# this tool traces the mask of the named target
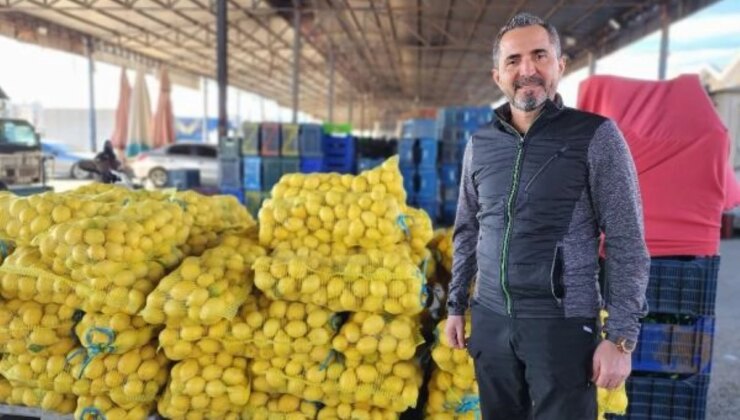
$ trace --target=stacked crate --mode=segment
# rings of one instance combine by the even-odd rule
[[[351,135],[352,127],[348,124],[324,124],[323,148],[324,160],[323,172],[334,172],[346,174],[355,174],[357,169],[356,146],[355,138]]]
[[[301,124],[298,136],[298,147],[300,159],[300,171],[303,173],[311,173],[322,172],[324,167],[323,138],[323,127],[319,124]]]
[[[487,107],[451,107],[439,109],[437,120],[437,135],[440,140],[440,176],[442,188],[441,222],[446,225],[453,225],[457,206],[459,190],[462,161],[465,148],[472,134],[482,126],[490,122],[492,115],[492,108]]]
[[[646,420],[668,420],[689,419],[700,420],[706,417],[707,394],[711,370],[712,350],[715,326],[715,305],[720,256],[704,257],[655,257],[651,260],[650,279],[646,294],[650,313],[643,321],[637,347],[633,354],[633,372],[627,383],[629,406],[626,416],[614,416],[613,419]]]
[[[224,194],[235,195],[242,203],[244,200],[244,192],[241,186],[242,169],[241,154],[241,146],[244,142],[244,138],[234,137],[224,137],[219,139],[219,170],[219,174],[218,179],[220,191]]]
[[[436,124],[434,120],[420,119],[412,119],[403,122],[402,136],[398,144],[398,151],[401,171],[404,178],[404,185],[407,192],[407,203],[424,210],[435,223],[439,217],[440,205],[440,181],[437,167],[439,142],[436,137]]]
[[[391,157],[397,153],[397,139],[390,140],[384,138],[380,139],[365,137],[358,137],[356,140],[357,156],[358,154],[357,167],[358,173],[364,171],[377,167],[387,159]]]

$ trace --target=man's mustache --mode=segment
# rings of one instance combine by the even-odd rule
[[[540,86],[544,87],[545,83],[544,79],[542,77],[534,75],[535,76],[524,76],[517,79],[514,83],[515,90],[527,86]]]

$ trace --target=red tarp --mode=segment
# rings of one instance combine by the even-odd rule
[[[643,203],[647,245],[652,256],[683,255],[715,255],[719,253],[719,237],[722,211],[740,204],[740,191],[729,161],[729,136],[714,107],[696,75],[686,75],[670,81],[643,81],[610,76],[593,76],[581,83],[579,90],[578,108],[603,115],[615,121],[625,136],[637,168]]]

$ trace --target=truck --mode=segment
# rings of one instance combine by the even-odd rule
[[[45,183],[44,157],[41,148],[40,136],[29,122],[20,119],[6,118],[0,118],[0,189],[7,189],[17,194],[24,195],[48,190]]]

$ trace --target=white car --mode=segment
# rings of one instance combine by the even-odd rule
[[[202,185],[218,185],[218,147],[213,145],[191,142],[180,142],[140,154],[129,164],[136,178],[151,181],[153,185],[160,188],[166,186],[169,178],[168,171],[179,169],[196,169],[200,171],[200,181]]]

